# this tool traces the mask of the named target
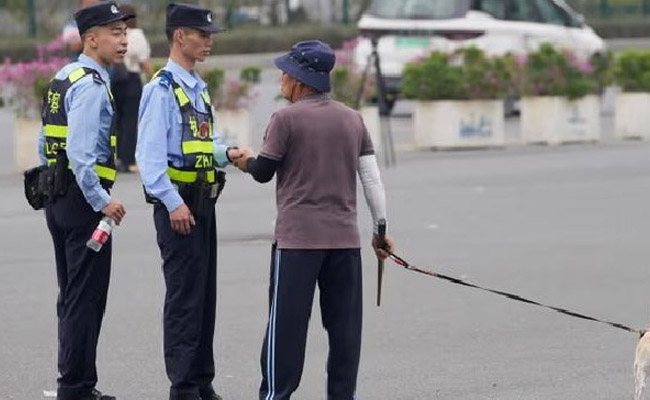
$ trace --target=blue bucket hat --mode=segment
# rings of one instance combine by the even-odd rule
[[[329,45],[317,40],[310,40],[308,41],[302,41],[294,44],[288,53],[279,57],[274,60],[275,65],[284,72],[301,82],[316,89],[321,92],[330,92],[330,72],[333,68],[335,64],[335,54]]]

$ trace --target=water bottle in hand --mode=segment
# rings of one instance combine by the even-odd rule
[[[104,216],[94,231],[91,237],[88,241],[86,245],[87,247],[96,252],[99,252],[103,246],[107,241],[113,229],[114,225],[114,221],[110,217]]]

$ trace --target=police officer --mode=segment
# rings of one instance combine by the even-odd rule
[[[362,306],[362,283],[360,244],[356,211],[356,174],[360,177],[377,232],[378,222],[386,217],[385,194],[371,140],[359,113],[329,98],[331,70],[335,63],[335,54],[329,46],[319,41],[298,42],[287,54],[275,59],[275,64],[282,72],[281,93],[291,104],[273,115],[267,128],[260,156],[254,157],[246,148],[236,162],[242,171],[247,171],[259,182],[268,182],[277,173],[276,193],[278,213],[275,230],[275,243],[271,265],[270,306],[269,320],[262,350],[261,363],[263,377],[259,393],[259,400],[288,400],[299,385],[303,368],[308,325],[316,284],[319,288],[322,320],[329,337],[327,400],[354,400],[355,396],[361,344]],[[378,256],[383,259],[388,255],[373,238],[372,244]],[[393,241],[386,235],[386,248],[392,251]]]
[[[116,399],[97,392],[96,348],[106,303],[111,263],[111,239],[97,253],[87,248],[86,243],[103,216],[109,217],[118,225],[126,213],[122,203],[109,194],[116,175],[115,166],[114,107],[106,68],[113,62],[121,62],[126,51],[126,20],[131,16],[123,14],[114,2],[105,2],[79,11],[74,15],[83,41],[83,52],[77,61],[63,67],[50,83],[42,111],[42,126],[39,143],[39,153],[42,163],[48,165],[48,199],[45,207],[46,221],[54,243],[59,291],[57,306],[59,340],[58,361],[59,374],[57,400]]]
[[[170,56],[167,64],[144,89],[140,105],[136,158],[148,202],[154,204],[154,218],[158,243],[163,261],[163,271],[167,289],[164,310],[164,352],[167,374],[171,382],[170,400],[214,400],[222,398],[213,391],[212,382],[215,374],[213,348],[216,302],[216,229],[214,205],[224,182],[222,172],[214,168],[225,166],[239,155],[239,149],[227,147],[214,132],[211,103],[206,84],[194,69],[196,62],[204,60],[211,50],[211,34],[223,31],[213,24],[213,15],[211,11],[193,5],[171,4],[167,8],[166,31],[170,47]]]

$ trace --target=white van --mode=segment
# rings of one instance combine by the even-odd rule
[[[563,0],[374,0],[368,10],[359,21],[358,27],[364,38],[359,41],[355,51],[355,65],[364,69],[372,49],[369,36],[378,36],[378,53],[380,57],[382,71],[389,93],[398,93],[401,73],[406,63],[434,51],[452,52],[458,48],[473,45],[492,55],[500,55],[508,52],[525,53],[537,49],[541,43],[549,42],[560,48],[573,50],[579,57],[586,57],[605,50],[605,43],[593,30],[584,23],[582,16],[573,11]]]

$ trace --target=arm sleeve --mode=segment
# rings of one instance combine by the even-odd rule
[[[271,180],[277,169],[279,162],[275,160],[270,159],[261,155],[256,158],[254,157],[248,158],[247,163],[247,170],[253,177],[257,182],[264,183],[268,182]]]
[[[38,133],[38,150],[37,148],[39,158],[41,165],[46,165],[47,161],[45,153],[45,145],[46,141],[44,135],[44,129],[42,125],[41,126]]]
[[[167,173],[168,163],[168,148],[167,150],[168,136],[171,130],[170,113],[166,111],[170,109],[169,90],[163,86],[156,84],[150,84],[145,87],[141,100],[139,111],[138,136],[136,151],[136,160],[144,187],[147,193],[161,201],[170,212],[182,205],[183,201],[177,190],[173,186]]]
[[[225,142],[222,138],[221,134],[215,130],[213,137],[213,154],[215,163],[219,167],[224,167],[228,165],[230,161],[227,155],[227,151],[231,148]],[[215,124],[216,127],[216,121]]]
[[[102,108],[106,106],[107,97],[106,88],[102,85],[95,83],[89,75],[74,86],[66,96],[68,120],[68,131],[66,147],[66,153],[77,182],[86,200],[96,212],[100,211],[110,202],[110,196],[104,188],[100,185],[100,181],[94,168],[97,157],[97,145],[100,133],[100,116]]]
[[[372,216],[374,233],[377,233],[379,219],[386,219],[386,199],[384,186],[381,179],[377,162],[375,155],[367,155],[359,158],[359,166],[358,173],[363,187],[364,195]]]

